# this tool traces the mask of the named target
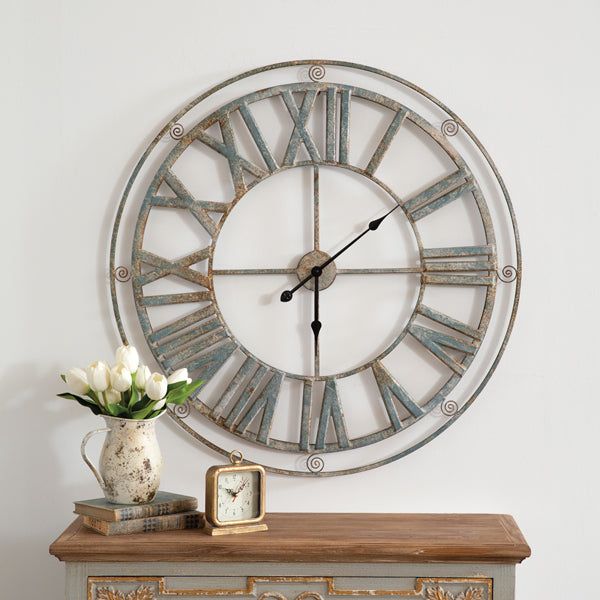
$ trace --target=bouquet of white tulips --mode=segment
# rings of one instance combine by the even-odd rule
[[[182,404],[204,382],[191,380],[185,368],[173,372],[168,378],[159,373],[151,373],[148,367],[139,364],[139,356],[135,347],[126,345],[118,348],[116,352],[116,363],[112,368],[104,361],[96,361],[90,364],[87,369],[73,368],[60,376],[71,391],[57,396],[73,400],[88,408],[95,414],[103,414],[116,417],[141,420],[157,417],[165,411],[167,404]]]

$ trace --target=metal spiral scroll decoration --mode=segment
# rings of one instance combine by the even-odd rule
[[[446,416],[452,416],[457,413],[459,408],[457,403],[453,400],[445,400],[441,406],[441,412]]]
[[[512,265],[505,265],[501,271],[497,271],[497,275],[500,280],[505,283],[509,283],[515,281],[518,274],[518,270]]]
[[[324,470],[325,463],[323,459],[320,455],[316,454],[312,454],[307,457],[306,462],[307,469],[312,473],[319,473]]]
[[[326,68],[322,65],[312,65],[308,71],[308,75],[310,79],[314,82],[320,81],[324,78],[326,74]]]
[[[173,410],[176,416],[183,419],[189,416],[191,411],[191,408],[189,400],[186,400],[185,403],[176,405]]]
[[[179,123],[175,123],[170,129],[169,134],[172,139],[177,141],[182,139],[185,134],[185,130],[183,125]]]
[[[116,280],[120,282],[126,282],[130,280],[132,275],[129,269],[125,266],[117,266],[113,271],[113,275]]]
[[[457,122],[452,119],[446,119],[441,125],[441,130],[444,135],[448,137],[455,136],[459,130],[459,126]]]

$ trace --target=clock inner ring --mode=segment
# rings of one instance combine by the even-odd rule
[[[322,265],[325,262],[330,259],[330,255],[320,250],[313,250],[304,255],[300,260],[296,268],[296,274],[299,281],[303,280],[309,276],[313,267]],[[323,269],[322,273],[319,277],[319,290],[321,291],[329,287],[335,279],[337,274],[337,268],[334,261],[332,262]],[[315,290],[315,279],[311,277],[303,286],[310,290]]]

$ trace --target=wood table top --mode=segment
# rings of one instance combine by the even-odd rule
[[[513,518],[508,515],[486,514],[300,513],[270,513],[264,518],[270,530],[262,532],[223,536],[208,536],[199,529],[112,536],[104,536],[85,527],[80,516],[50,545],[50,553],[62,561],[75,562],[285,562],[308,563],[318,562],[377,563],[408,562],[472,562],[519,563],[530,555],[531,551]]]

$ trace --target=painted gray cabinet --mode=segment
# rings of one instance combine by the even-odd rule
[[[531,554],[529,548],[512,518],[504,515],[322,515],[281,513],[268,516],[269,532],[211,538],[198,530],[106,537],[85,529],[78,518],[52,545],[50,552],[66,563],[66,599],[71,600],[164,600],[168,599],[245,600],[367,600],[375,596],[384,600],[397,598],[436,600],[514,600],[515,565]]]

